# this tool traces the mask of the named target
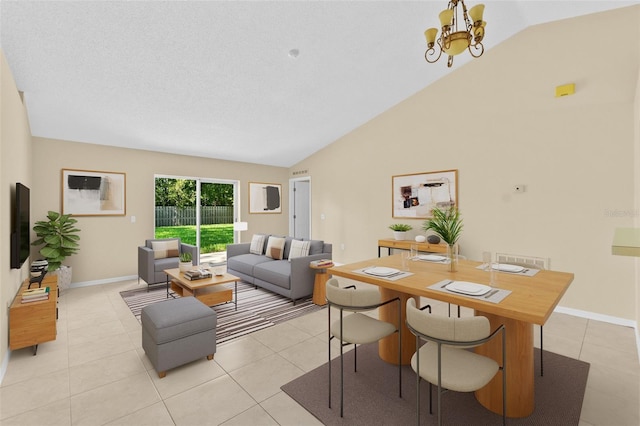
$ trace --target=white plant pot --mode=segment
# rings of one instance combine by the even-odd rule
[[[72,280],[72,267],[61,265],[60,268],[53,272],[58,276],[58,287],[61,292],[69,288],[71,284]]]
[[[180,262],[179,264],[179,268],[180,272],[184,272],[183,273],[191,269],[192,269],[193,265],[192,261],[188,261],[190,262]]]
[[[404,240],[406,235],[406,232],[404,231],[393,231],[394,239],[397,240]]]

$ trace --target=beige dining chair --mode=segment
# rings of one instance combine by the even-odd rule
[[[500,253],[496,253],[496,262],[499,263],[509,264],[533,269],[546,270],[550,268],[550,258],[547,258],[528,256]],[[541,324],[540,329],[540,374],[542,377],[544,372],[543,365],[543,327]]]
[[[375,342],[394,333],[398,333],[398,381],[399,397],[402,398],[401,363],[401,302],[399,297],[382,302],[380,293],[377,288],[365,288],[357,289],[355,285],[340,287],[337,279],[331,277],[326,284],[326,297],[328,305],[328,328],[329,342],[328,346],[329,386],[329,408],[331,408],[332,373],[331,366],[331,341],[334,337],[340,340],[340,416],[343,417],[344,405],[344,346],[354,344],[354,372],[357,372],[357,345]],[[363,313],[390,303],[398,303],[398,326],[372,317]],[[332,323],[331,318],[332,307],[339,310],[339,319]],[[345,311],[350,314],[345,315]]]
[[[473,392],[487,385],[499,371],[502,371],[502,409],[503,425],[506,424],[506,331],[504,325],[500,325],[495,331],[491,332],[489,320],[482,316],[459,318],[431,314],[429,304],[418,310],[415,300],[410,297],[406,306],[406,318],[407,326],[416,337],[416,345],[418,349],[411,359],[411,365],[416,374],[417,391],[416,410],[416,422],[420,426],[420,382],[421,378],[429,382],[429,408],[432,415],[432,386],[437,384],[437,406],[438,424],[442,425],[441,396],[446,391]],[[502,367],[493,359],[467,350],[485,343],[499,335],[502,337]],[[421,346],[423,340],[428,342]]]

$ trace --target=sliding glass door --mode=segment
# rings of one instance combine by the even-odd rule
[[[169,176],[155,176],[155,238],[169,238],[178,237],[183,242],[196,245],[200,248],[200,263],[220,263],[225,261],[224,256],[227,244],[234,242],[233,222],[237,215],[237,181],[231,181],[202,178],[185,178]]]

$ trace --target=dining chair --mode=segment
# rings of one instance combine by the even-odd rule
[[[377,288],[363,288],[357,289],[355,285],[340,287],[337,279],[331,277],[326,284],[326,297],[328,305],[328,329],[329,343],[328,347],[329,383],[329,408],[331,408],[332,373],[331,366],[331,341],[334,337],[340,340],[340,416],[343,417],[344,405],[344,347],[350,344],[354,344],[354,372],[357,372],[357,345],[375,342],[394,333],[398,333],[398,381],[399,397],[402,398],[401,363],[401,302],[399,297],[382,302],[380,293]],[[398,326],[372,317],[362,312],[372,310],[390,303],[398,303]],[[339,310],[339,319],[332,323],[331,318],[332,307]],[[345,312],[352,312],[345,316]]]
[[[502,373],[502,408],[503,426],[506,422],[506,331],[503,324],[491,333],[489,320],[482,316],[459,318],[431,314],[430,304],[417,309],[415,299],[409,298],[406,307],[406,322],[409,329],[416,337],[416,347],[419,348],[412,357],[411,362],[412,369],[416,372],[417,393],[416,408],[416,421],[420,425],[420,380],[424,379],[429,382],[429,408],[432,415],[432,385],[437,385],[437,404],[438,424],[442,426],[441,396],[448,390],[460,392],[473,392],[487,385],[501,369]],[[502,338],[502,367],[493,359],[467,350],[485,343],[495,338],[500,333]],[[421,347],[422,341],[427,341]],[[428,308],[429,312],[424,311]]]
[[[499,263],[509,264],[533,269],[546,270],[550,268],[550,258],[517,255],[501,253],[496,253],[496,262]],[[543,327],[541,324],[540,329],[540,375],[544,376],[543,363]]]

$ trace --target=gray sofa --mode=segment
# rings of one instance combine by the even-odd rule
[[[167,276],[163,271],[167,269],[179,268],[179,257],[177,256],[156,259],[154,255],[153,242],[165,242],[177,240],[177,244],[179,249],[179,253],[183,253],[188,252],[192,254],[192,259],[193,265],[197,265],[199,258],[198,248],[196,246],[182,243],[179,238],[170,238],[166,239],[151,239],[145,240],[145,246],[138,246],[138,279],[143,279],[148,285],[166,282]]]
[[[297,257],[289,260],[292,237],[285,237],[284,253],[282,260],[275,260],[265,255],[268,239],[266,239],[261,255],[250,253],[251,243],[227,244],[227,271],[247,282],[292,299],[294,303],[298,299],[309,296],[313,293],[315,271],[308,266],[312,260],[332,259],[332,245],[320,240],[310,240],[309,256]]]

